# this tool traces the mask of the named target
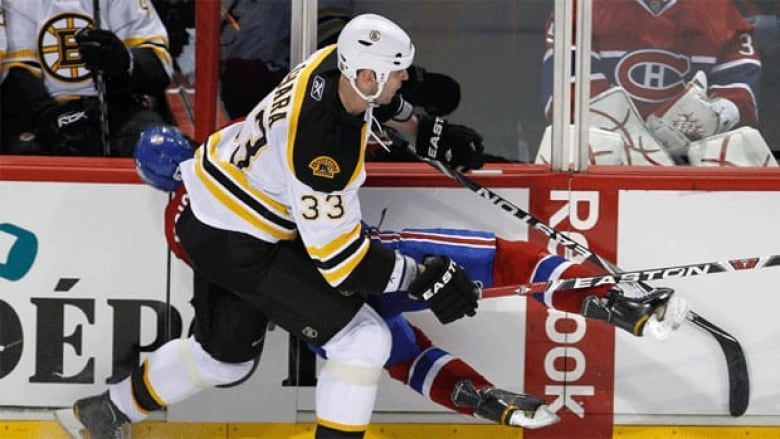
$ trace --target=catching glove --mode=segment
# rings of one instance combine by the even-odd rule
[[[80,53],[88,69],[92,71],[100,71],[112,76],[129,76],[131,72],[132,62],[132,56],[130,51],[118,37],[112,31],[101,29],[94,29],[90,27],[86,27],[78,30],[74,35]]]
[[[727,99],[719,97],[710,98],[707,94],[707,76],[700,70],[687,85],[683,91],[648,117],[647,124],[654,136],[672,153],[678,153],[684,150],[691,141],[695,141],[730,130],[740,122],[739,110],[733,102]]]
[[[480,288],[470,277],[465,270],[448,257],[444,256],[427,257],[423,263],[425,270],[409,285],[408,293],[413,299],[425,301],[442,324],[446,324],[459,319],[466,315],[471,316],[475,315],[480,294]]]
[[[482,143],[482,138],[475,130],[462,125],[450,124],[444,119],[440,117],[433,118],[424,116],[420,117],[418,130],[416,138],[416,149],[417,155],[448,164],[457,169],[468,170],[481,168],[484,163],[484,147]]]
[[[403,82],[400,92],[406,100],[415,106],[421,107],[429,116],[445,116],[453,112],[459,105],[461,95],[459,83],[451,77],[440,73],[429,72],[421,67],[412,65],[407,70],[409,79]]]

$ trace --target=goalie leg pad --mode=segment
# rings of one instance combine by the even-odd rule
[[[639,112],[624,89],[620,87],[613,87],[592,98],[590,112],[590,125],[595,128],[620,135],[625,145],[625,165],[675,166],[675,164],[669,153],[656,139],[648,128]]]
[[[593,126],[589,128],[589,163],[597,165],[626,165],[630,163],[627,157],[626,146],[622,135]],[[552,161],[552,139],[551,126],[547,126],[539,146],[535,160],[535,164],[550,164]],[[572,136],[575,136],[574,126],[571,126]]]
[[[772,152],[763,137],[758,130],[750,127],[741,127],[741,128],[716,135],[691,143],[688,150],[688,157],[692,165],[706,167],[740,167],[744,166],[767,167],[777,167],[778,163],[774,158]]]

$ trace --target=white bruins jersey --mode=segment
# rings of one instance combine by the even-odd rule
[[[45,85],[50,94],[56,98],[75,95],[94,96],[96,92],[90,71],[86,69],[73,36],[77,30],[94,24],[93,0],[3,0],[8,45],[3,64],[4,72],[13,67],[26,68],[38,77],[43,76]],[[156,53],[167,73],[172,74],[172,61],[169,53],[167,32],[149,0],[99,0],[101,28],[112,30],[129,48],[150,48]]]
[[[396,253],[371,241],[362,233],[358,191],[366,177],[364,162],[370,112],[355,116],[347,114],[338,96],[339,71],[336,62],[336,45],[321,49],[295,68],[249,113],[244,121],[229,126],[211,135],[191,159],[181,165],[182,176],[194,214],[201,221],[213,227],[244,233],[270,243],[301,238],[308,253],[328,283],[342,289],[360,292],[381,292],[397,283],[389,280],[402,269],[396,266]]]

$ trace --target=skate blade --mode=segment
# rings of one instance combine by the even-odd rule
[[[73,439],[84,439],[82,432],[84,427],[76,416],[72,408],[68,408],[57,410],[54,413],[56,419],[61,426],[68,434]]]
[[[548,426],[556,423],[560,421],[560,419],[554,412],[550,411],[546,405],[542,405],[537,408],[532,417],[528,417],[522,411],[518,411],[512,414],[509,424],[521,427],[525,429],[536,429]]]

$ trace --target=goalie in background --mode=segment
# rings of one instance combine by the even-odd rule
[[[103,116],[108,118],[110,155],[131,157],[135,143],[143,130],[165,122],[164,112],[157,105],[171,79],[172,66],[166,31],[151,4],[134,0],[99,0],[102,29],[95,29],[93,5],[91,1],[75,2],[28,0],[3,3],[8,37],[8,51],[1,64],[7,75],[2,85],[0,102],[3,131],[0,143],[0,153],[87,156],[103,155],[101,141]],[[102,115],[93,76],[98,71],[104,76],[107,113]]]
[[[695,0],[662,1],[648,0],[594,0],[592,23],[590,145],[591,164],[650,165],[669,166],[677,164],[690,164],[698,166],[777,166],[765,141],[757,130],[761,63],[752,34],[752,27],[739,13],[732,0],[710,0],[704,8]],[[551,16],[548,22],[542,73],[542,100],[548,120],[552,112],[553,48],[554,24]],[[537,162],[549,161],[549,142],[546,138],[540,147]]]

